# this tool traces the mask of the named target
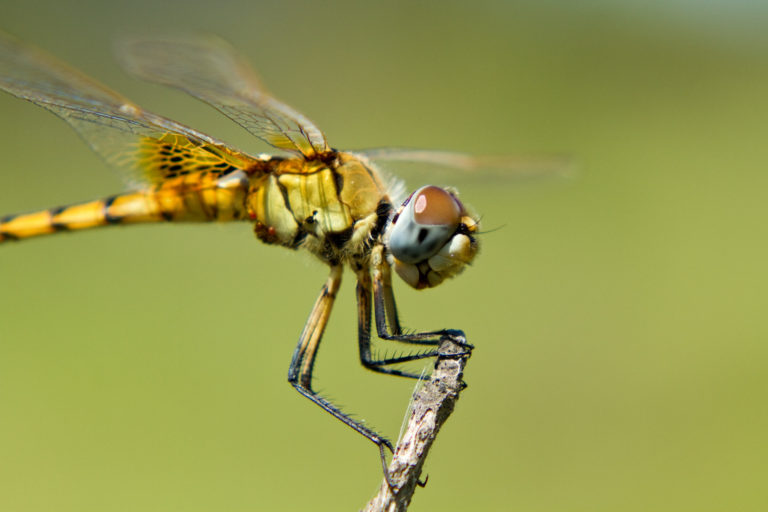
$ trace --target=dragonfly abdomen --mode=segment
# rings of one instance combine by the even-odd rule
[[[243,171],[233,167],[226,175],[204,171],[194,172],[166,179],[146,193],[148,200],[154,202],[162,220],[178,222],[228,221],[241,220],[246,217],[245,199],[250,183],[247,174]]]
[[[10,216],[0,219],[0,242],[22,239],[61,232],[78,230],[123,223],[129,220],[133,222],[151,222],[157,220],[157,211],[152,211],[147,200],[146,193],[140,192],[114,196],[107,198],[75,205],[53,208],[31,213]]]
[[[47,209],[32,213],[8,216],[0,219],[0,243],[62,232],[80,230],[112,225],[159,222],[196,222],[241,220],[244,215],[244,200],[248,185],[247,176],[241,171],[236,171],[223,178],[203,172],[168,179],[148,190],[116,195],[102,199],[74,205]]]

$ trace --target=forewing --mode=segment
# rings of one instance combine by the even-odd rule
[[[373,160],[390,161],[429,165],[449,168],[472,173],[476,172],[480,175],[498,177],[504,179],[520,179],[551,176],[566,176],[574,172],[575,168],[574,162],[570,157],[562,155],[475,155],[458,152],[437,150],[406,148],[374,148],[351,152],[362,155]]]
[[[216,108],[254,135],[277,148],[299,153],[309,160],[322,155],[330,150],[323,133],[305,116],[269,95],[260,84],[255,73],[245,60],[226,42],[212,37],[207,38],[143,39],[126,40],[120,45],[119,53],[125,67],[131,73],[142,79],[178,88]]]
[[[186,165],[215,165],[224,163],[246,169],[251,158],[206,135],[170,120],[145,111],[114,91],[64,64],[42,51],[0,32],[0,89],[50,110],[66,121],[109,163],[123,172],[124,177],[133,182],[156,182],[166,178],[175,163],[167,160],[182,156]]]

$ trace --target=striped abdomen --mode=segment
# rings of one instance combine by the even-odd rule
[[[167,221],[182,222],[224,221],[239,220],[245,217],[245,199],[249,184],[247,175],[242,170],[234,170],[225,176],[205,171],[192,173],[168,179],[146,190],[117,195],[103,199],[75,205],[55,208],[32,213],[8,216],[0,219],[0,243],[11,240],[18,240],[35,236],[111,225]]]

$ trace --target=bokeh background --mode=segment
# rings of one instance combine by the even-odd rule
[[[251,59],[275,94],[316,121],[336,147],[415,146],[489,153],[564,152],[578,160],[581,172],[572,178],[519,182],[435,171],[428,178],[405,173],[410,187],[430,181],[457,185],[488,228],[477,263],[457,280],[429,292],[397,287],[404,323],[414,329],[463,328],[477,348],[466,370],[467,389],[428,459],[429,485],[416,494],[411,510],[630,511],[760,511],[768,509],[768,399],[766,190],[768,186],[768,8],[764,2],[671,0],[643,2],[442,1],[438,2],[198,2],[1,0],[2,28],[41,46],[147,107],[254,152],[266,148],[215,111],[176,92],[133,80],[121,72],[112,55],[112,42],[122,34],[198,31],[222,34]],[[285,382],[289,355],[327,271],[307,256],[258,244],[246,224],[118,228],[36,240],[0,248],[0,511],[137,511],[356,510],[374,493],[381,479],[376,448],[302,398]],[[38,107],[0,94],[0,213],[13,213],[100,197],[121,190],[121,183],[63,122]],[[318,360],[319,388],[372,425],[396,437],[414,383],[369,373],[357,364],[353,283],[348,275]]]

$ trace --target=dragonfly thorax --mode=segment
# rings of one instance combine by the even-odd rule
[[[445,279],[457,275],[474,259],[478,249],[476,234],[479,222],[469,214],[454,192],[440,187],[430,185],[422,187],[409,196],[397,211],[385,235],[385,239],[388,249],[389,262],[404,281],[413,287],[419,289],[437,286]]]
[[[254,223],[257,237],[267,243],[308,250],[324,261],[334,264],[364,259],[369,251],[373,241],[381,236],[381,230],[391,214],[391,205],[386,187],[376,171],[356,156],[340,152],[331,160],[309,160],[301,158],[276,159],[268,171],[253,177],[246,203],[249,217]]]

